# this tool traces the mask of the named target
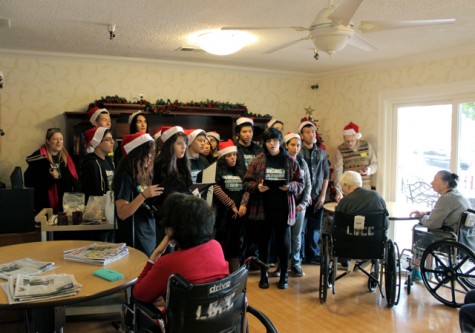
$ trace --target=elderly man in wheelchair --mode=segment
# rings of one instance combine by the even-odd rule
[[[322,235],[322,247],[320,281],[320,299],[322,303],[326,302],[328,288],[332,287],[334,294],[336,281],[354,271],[360,271],[368,277],[368,289],[373,292],[377,286],[383,298],[382,284],[384,283],[385,294],[388,308],[398,303],[400,273],[398,261],[397,247],[392,241],[387,239],[386,234],[388,226],[388,213],[384,199],[375,191],[362,188],[362,179],[359,173],[352,171],[346,171],[339,180],[344,196],[335,209],[335,214],[330,233]],[[337,267],[338,257],[351,259],[349,267],[341,274],[337,276]],[[369,272],[365,268],[371,264]]]
[[[221,246],[213,239],[214,229],[214,211],[203,199],[188,195],[176,193],[169,196],[164,205],[163,217],[161,222],[166,231],[164,238],[154,251],[145,265],[133,289],[133,296],[129,305],[124,305],[122,329],[125,332],[164,332],[168,333],[177,332],[245,332],[247,328],[246,313],[251,313],[265,326],[268,332],[278,332],[273,325],[264,314],[248,306],[246,296],[247,264],[230,275]],[[166,254],[166,250],[169,245],[174,245],[176,251]],[[260,262],[263,270],[267,271],[267,266]]]

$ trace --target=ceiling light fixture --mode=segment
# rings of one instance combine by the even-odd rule
[[[353,35],[354,31],[350,28],[339,25],[339,26],[330,28],[311,31],[310,36],[319,52],[322,51],[327,53],[331,57],[337,52],[341,50],[346,46]]]
[[[240,31],[224,30],[219,30],[215,31],[212,31],[190,35],[190,41],[197,45],[208,53],[221,56],[225,55],[229,55],[237,52],[247,45],[255,41],[254,36],[248,33]]]

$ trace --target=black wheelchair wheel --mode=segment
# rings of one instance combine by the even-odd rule
[[[475,283],[475,255],[472,250],[465,245],[455,241],[447,239],[435,242],[429,245],[424,252],[421,259],[421,267],[422,279],[426,287],[433,296],[442,303],[451,307],[459,307],[464,304],[465,293],[474,288],[470,287]]]
[[[330,275],[330,252],[329,235],[322,235],[321,254],[320,273],[319,296],[320,301],[322,304],[326,302],[327,298],[329,285]]]
[[[371,265],[370,274],[371,277],[368,277],[368,284],[367,284],[369,292],[373,292],[375,291],[377,286],[378,286],[379,276],[380,265],[379,260],[375,260]]]
[[[386,260],[384,264],[384,271],[385,281],[384,285],[385,287],[386,301],[389,308],[393,307],[396,303],[396,298],[399,298],[396,294],[397,283],[398,275],[397,267],[398,267],[396,256],[396,249],[394,244],[392,240],[388,240],[386,244],[386,254],[385,256]]]
[[[413,282],[411,277],[411,273],[409,270],[406,281],[407,295],[410,295],[411,293],[412,282]]]

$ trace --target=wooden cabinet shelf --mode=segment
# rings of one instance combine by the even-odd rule
[[[222,140],[232,139],[235,135],[235,120],[244,113],[244,110],[238,109],[225,110],[214,108],[188,107],[171,107],[170,110],[162,113],[145,113],[149,127],[149,132],[152,136],[158,128],[162,126],[174,126],[179,125],[186,129],[193,129],[200,128],[206,131],[215,131],[219,133]],[[79,149],[79,144],[84,131],[92,127],[87,116],[87,112],[65,112],[64,115],[66,119],[66,143],[68,151],[73,155],[78,155]],[[144,110],[145,106],[141,104],[104,104],[105,108],[107,108],[110,113],[112,124],[111,128],[114,139],[120,139],[125,135],[129,133],[128,117],[133,113],[139,110]],[[255,126],[255,140],[259,140],[261,134],[270,117],[254,118]]]

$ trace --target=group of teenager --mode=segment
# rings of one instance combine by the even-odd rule
[[[112,190],[114,194],[117,223],[114,241],[128,243],[151,257],[169,234],[165,225],[166,200],[175,193],[192,196],[190,188],[193,183],[201,182],[203,170],[216,161],[213,213],[216,217],[212,235],[220,245],[231,272],[239,268],[245,258],[256,255],[267,264],[272,259],[279,263],[273,275],[280,277],[277,286],[282,289],[288,288],[289,271],[293,276],[305,276],[301,266],[303,259],[312,264],[319,264],[319,247],[320,229],[330,176],[330,168],[327,153],[317,140],[317,127],[313,121],[303,118],[296,132],[284,134],[284,122],[274,119],[269,122],[259,144],[254,139],[254,123],[252,118],[241,117],[236,120],[235,140],[222,141],[218,133],[195,129],[186,130],[179,126],[161,127],[150,135],[145,112],[135,112],[129,118],[129,134],[124,136],[120,145],[116,144],[110,129],[111,119],[107,109],[95,107],[87,112],[92,127],[83,134],[88,151],[77,170],[63,143],[63,135],[59,128],[48,129],[44,145],[26,159],[29,165],[25,173],[25,185],[35,188],[36,210],[51,206],[55,213],[62,210],[62,197],[65,192],[78,191],[85,192],[86,202],[89,196],[100,196]],[[376,171],[374,153],[370,145],[362,145],[365,152],[355,155],[367,157],[366,162],[351,156],[351,151],[339,150],[344,156],[337,161],[337,167],[343,167],[343,160],[350,161],[357,167],[364,166],[361,173],[367,176]],[[343,135],[357,136],[359,128],[351,122],[344,130]],[[259,288],[269,288],[269,280],[266,274],[259,283]],[[346,147],[356,143],[348,139]],[[39,159],[44,159],[47,163],[34,163]],[[168,249],[181,247],[172,244]]]

